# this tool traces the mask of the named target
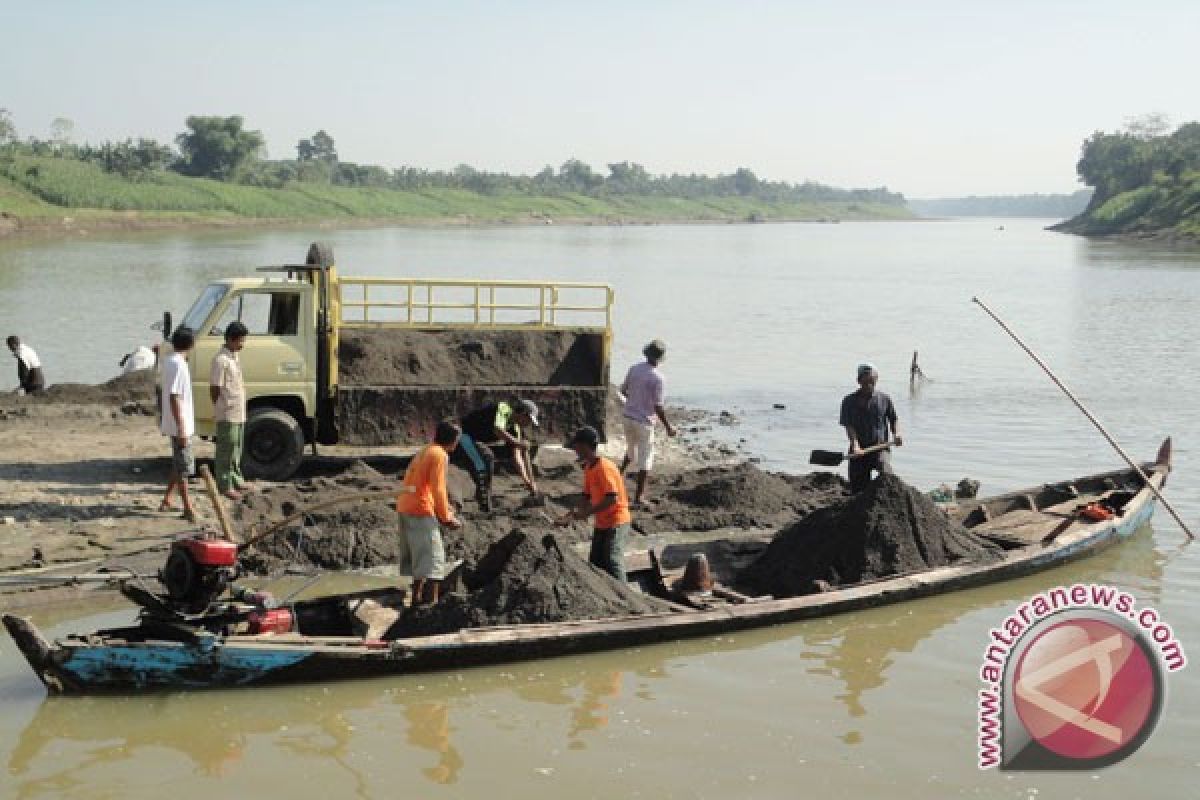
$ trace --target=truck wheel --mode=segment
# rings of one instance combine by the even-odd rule
[[[303,459],[304,437],[300,424],[290,413],[274,408],[261,408],[251,412],[245,426],[243,458],[242,463],[246,477],[278,481],[286,480],[294,474]]]

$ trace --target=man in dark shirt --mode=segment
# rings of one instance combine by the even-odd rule
[[[879,374],[871,363],[863,363],[858,366],[857,373],[859,389],[845,397],[842,402],[839,422],[846,430],[849,441],[848,474],[851,491],[858,492],[866,488],[870,482],[872,471],[891,472],[889,450],[885,449],[861,456],[863,450],[872,446],[889,442],[889,427],[891,434],[891,443],[900,447],[903,442],[895,409],[891,399],[887,394],[875,390]]]

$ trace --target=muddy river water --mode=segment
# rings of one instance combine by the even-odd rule
[[[1176,468],[1167,493],[1190,524],[1200,529],[1200,353],[1191,330],[1200,312],[1200,251],[1142,243],[1093,242],[1046,232],[1040,220],[963,220],[941,222],[810,225],[597,227],[188,233],[0,242],[0,328],[20,333],[41,353],[49,380],[97,381],[112,376],[121,354],[153,337],[146,327],[167,308],[179,315],[207,280],[259,265],[296,260],[313,237],[332,241],[343,271],[352,274],[600,280],[617,288],[615,363],[630,363],[648,338],[666,339],[668,388],[672,401],[735,413],[740,423],[717,434],[739,440],[771,468],[803,471],[809,449],[841,446],[836,410],[860,360],[875,361],[900,411],[907,443],[894,459],[898,472],[920,488],[976,477],[987,494],[1120,466],[1115,454],[1031,362],[969,300],[981,295],[1039,350],[1134,455],[1148,459],[1166,433],[1176,437]],[[1119,585],[1162,613],[1189,654],[1200,658],[1200,544],[1181,548],[1182,534],[1162,512],[1134,540],[1081,563],[1014,582],[910,603],[735,635],[505,667],[309,687],[91,698],[48,698],[6,638],[0,647],[0,798],[401,797],[717,797],[1060,798],[1194,797],[1200,758],[1200,666],[1170,675],[1164,717],[1150,740],[1128,761],[1093,773],[1000,773],[976,768],[978,670],[988,630],[1038,589],[1079,580]],[[34,612],[35,620],[57,634],[127,620],[127,610],[94,605]],[[914,349],[931,381],[910,392],[906,370]],[[4,363],[0,389],[14,384]]]

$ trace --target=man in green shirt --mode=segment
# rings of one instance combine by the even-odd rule
[[[463,417],[460,445],[455,452],[455,461],[469,470],[476,483],[476,498],[482,510],[491,511],[491,489],[497,448],[510,457],[519,477],[532,497],[539,493],[534,477],[527,434],[530,429],[538,427],[538,408],[531,400],[517,398],[511,402],[495,402],[484,405]]]

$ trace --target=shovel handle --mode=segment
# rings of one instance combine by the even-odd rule
[[[882,450],[888,449],[893,446],[894,442],[886,442],[862,449],[859,453],[853,454],[848,454],[846,458],[858,458],[878,452]]]

